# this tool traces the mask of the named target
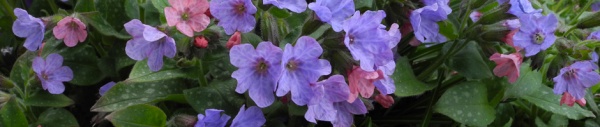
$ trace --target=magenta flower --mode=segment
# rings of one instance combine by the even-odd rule
[[[66,66],[62,66],[63,62],[63,58],[60,54],[53,53],[48,55],[45,60],[41,57],[34,58],[32,65],[33,70],[37,75],[38,79],[41,81],[43,89],[48,91],[49,93],[54,94],[60,94],[64,92],[65,88],[63,82],[69,81],[73,79],[73,73],[70,68]]]
[[[322,54],[323,50],[319,44],[315,39],[308,36],[301,36],[297,41],[295,47],[288,43],[285,47],[282,58],[282,75],[278,82],[279,86],[278,86],[276,95],[280,97],[285,95],[291,90],[292,100],[293,102],[299,105],[306,105],[314,95],[314,93],[311,89],[310,84],[316,83],[320,76],[330,74],[331,72],[331,66],[329,61],[323,59],[319,59],[320,55]]]
[[[102,96],[115,85],[116,85],[116,83],[111,81],[112,82],[110,82],[106,84],[101,87],[100,86],[99,93],[101,96]]]
[[[218,25],[223,27],[227,35],[232,35],[235,31],[239,31],[243,33],[249,32],[254,29],[256,22],[255,18],[254,18],[253,14],[255,14],[257,10],[255,6],[253,5],[251,0],[212,0],[210,3],[210,11],[215,18],[219,20]]]
[[[206,109],[205,112],[206,115],[200,114],[197,115],[198,119],[198,120],[194,126],[195,127],[224,127],[227,123],[227,122],[231,117],[225,114],[220,114],[224,111],[223,110],[211,109]]]
[[[561,69],[559,75],[553,78],[554,83],[555,81],[554,90],[554,94],[562,94],[566,92],[570,93],[576,100],[583,98],[586,92],[585,88],[586,89],[600,82],[600,75],[594,70],[598,70],[598,66],[594,63],[590,61],[580,61],[568,66]]]
[[[552,14],[545,16],[539,16],[528,14],[529,15],[524,15],[519,18],[522,25],[521,26],[518,32],[514,35],[513,40],[515,45],[522,48],[526,50],[525,56],[529,57],[534,55],[538,53],[542,50],[546,50],[548,48],[553,44],[556,39],[554,32],[557,28],[558,22],[557,18]]]
[[[77,45],[78,42],[84,42],[87,36],[86,25],[83,23],[78,19],[70,16],[67,16],[58,22],[57,24],[58,25],[53,28],[53,32],[54,36],[58,39],[63,39],[64,43],[69,47],[73,47]]]
[[[14,34],[19,37],[26,38],[25,42],[24,42],[23,46],[30,51],[37,51],[40,46],[41,45],[44,38],[45,29],[45,25],[41,19],[33,17],[34,16],[29,15],[27,11],[20,8],[14,8],[14,13],[17,18],[14,22],[12,28]]]
[[[263,3],[264,5],[271,4],[281,9],[287,9],[294,12],[299,13],[303,12],[306,10],[307,4],[306,0],[263,0]]]
[[[334,127],[349,127],[354,123],[353,119],[354,121],[353,115],[361,114],[365,114],[368,112],[367,111],[366,107],[362,101],[358,100],[351,103],[350,103],[346,101],[338,102],[334,103],[334,106],[337,111],[336,118],[332,123]]]
[[[240,109],[237,115],[233,120],[231,126],[232,127],[259,127],[265,124],[266,120],[260,108],[259,108],[255,106],[249,107],[246,111],[245,106],[244,104]]]
[[[261,42],[255,50],[251,44],[243,44],[234,46],[230,51],[230,62],[239,69],[232,73],[232,77],[238,81],[236,92],[242,94],[246,91],[249,91],[250,98],[260,107],[266,107],[270,105],[274,102],[275,98],[273,94],[276,88],[278,79],[279,79],[281,72],[281,63],[282,51],[279,47],[275,46],[270,42]]]
[[[205,0],[168,0],[168,1],[172,7],[165,7],[164,10],[166,19],[169,26],[175,26],[180,32],[189,37],[193,37],[193,32],[199,32],[203,30],[207,27],[210,22],[210,18],[204,13],[208,10],[209,6],[208,2]]]
[[[333,103],[346,101],[350,93],[349,92],[348,86],[345,81],[344,77],[340,75],[334,75],[330,77],[330,78],[317,83],[312,88],[315,94],[314,98],[312,99],[308,105],[308,109],[304,117],[308,122],[316,123],[316,120],[329,121],[334,121],[336,118],[337,110],[334,108]]]
[[[353,0],[316,0],[318,1],[308,4],[308,8],[314,11],[321,21],[329,23],[332,27],[335,32],[340,32],[342,29],[343,25],[343,21],[352,16],[353,12],[355,11],[355,7],[354,2]]]
[[[163,55],[169,58],[173,58],[177,52],[174,39],[168,36],[162,32],[155,28],[141,23],[141,21],[135,19],[130,21],[124,25],[126,30],[133,38],[127,42],[126,49],[126,54],[131,58],[139,61],[148,58],[147,63],[151,71],[157,71],[161,69],[163,65]]]

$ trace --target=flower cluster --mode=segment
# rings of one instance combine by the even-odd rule
[[[260,108],[253,106],[246,109],[244,104],[240,109],[237,115],[233,120],[231,127],[259,127],[263,125],[266,121],[262,112]],[[212,109],[206,109],[204,114],[198,114],[197,116],[198,120],[193,127],[224,127],[227,123],[231,117],[225,114],[221,114],[224,110]]]

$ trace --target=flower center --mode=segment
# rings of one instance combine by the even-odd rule
[[[42,73],[42,77],[44,80],[48,80],[49,78],[49,76],[44,72]]]
[[[299,65],[298,61],[291,59],[291,61],[290,59],[286,65],[285,64],[286,69],[290,70],[291,71],[296,70],[298,67],[298,63]]]
[[[355,38],[353,35],[349,35],[349,44],[353,44],[355,39]]]
[[[565,78],[568,79],[572,79],[576,78],[577,75],[576,74],[575,75],[576,71],[575,69],[571,69],[567,71],[564,75]]]
[[[540,33],[536,33],[534,36],[535,42],[537,44],[542,44],[544,41],[544,35]]]
[[[258,60],[258,64],[256,66],[256,71],[261,74],[265,74],[268,70],[268,66],[266,62],[263,58],[261,58]]]
[[[241,2],[235,5],[236,10],[235,10],[237,14],[242,14],[246,11],[246,7],[245,7],[244,3]]]
[[[78,29],[79,28],[78,24],[73,21],[69,23],[68,24],[68,28],[74,29]]]
[[[186,11],[186,13],[183,13],[181,17],[181,19],[185,21],[189,19],[189,15]]]

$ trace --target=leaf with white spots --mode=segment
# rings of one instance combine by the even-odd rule
[[[224,110],[228,114],[235,114],[243,104],[245,101],[243,96],[235,92],[236,83],[235,80],[229,80],[225,81],[214,81],[210,83],[208,87],[199,87],[185,90],[184,93],[186,99],[191,106],[198,112],[204,112],[204,110],[212,108]]]
[[[396,88],[395,93],[395,95],[401,97],[419,95],[436,87],[435,85],[423,83],[416,78],[414,74],[411,66],[409,63],[408,59],[405,57],[401,57],[396,60],[396,69],[392,77],[394,80]]]
[[[50,108],[45,111],[39,115],[38,120],[35,125],[40,125],[43,127],[79,127],[79,125],[75,117],[68,111],[64,109],[60,108]]]
[[[155,106],[144,104],[139,105],[131,106],[124,109],[112,113],[105,117],[115,126],[118,127],[162,127],[166,126],[166,121],[167,117],[165,113],[159,108]]]
[[[187,88],[186,84],[179,80],[160,80],[162,81],[148,82],[128,82],[126,81],[118,83],[114,86],[101,97],[91,109],[92,111],[99,112],[109,112],[125,108],[132,105],[141,104],[159,101],[168,100],[172,96],[183,93],[183,90]]]
[[[538,71],[532,71],[530,67],[528,65],[530,64],[523,64],[520,70],[520,76],[516,82],[512,84],[508,84],[507,89],[504,94],[504,98],[518,98],[533,92],[539,88],[540,86],[541,88],[542,80],[542,74]]]
[[[575,105],[572,107],[567,106],[566,104],[561,106],[560,103],[561,96],[559,95],[554,94],[552,89],[551,88],[546,86],[542,86],[531,93],[527,95],[520,97],[539,107],[547,111],[566,116],[570,119],[574,119],[576,120],[588,117],[595,117],[595,116],[592,112],[585,109],[582,109],[579,105]]]
[[[17,101],[18,98],[11,96],[7,102],[1,107],[0,112],[0,121],[0,126],[9,127],[26,127],[28,123],[28,122],[25,115],[23,110],[19,107],[19,105]]]
[[[194,67],[184,68],[180,68],[175,66],[175,60],[165,58],[163,66],[160,71],[152,72],[147,65],[147,60],[138,61],[134,66],[130,73],[129,78],[125,81],[132,82],[149,82],[181,78],[197,79],[200,75],[199,62],[198,60],[192,60]]]
[[[453,43],[458,43],[458,45],[464,45],[467,43],[465,47],[459,51],[453,56],[446,61],[446,65],[452,69],[458,72],[458,74],[463,76],[469,79],[483,79],[493,77],[492,72],[487,65],[485,61],[481,55],[480,46],[475,42],[471,41],[467,42],[461,41],[454,42],[450,41],[452,42],[445,43],[442,49],[444,53],[448,53],[449,49],[452,47]]]
[[[46,91],[40,91],[24,99],[24,104],[31,106],[51,107],[65,107],[73,104],[75,102],[68,97],[62,94],[50,94]]]
[[[458,84],[448,89],[441,97],[435,105],[434,110],[449,117],[458,122],[471,126],[486,126],[490,124],[495,118],[495,111],[493,107],[489,105],[487,98],[487,89],[485,84],[478,82],[463,82],[465,83]]]

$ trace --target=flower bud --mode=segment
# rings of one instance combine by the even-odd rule
[[[510,5],[508,4],[503,4],[485,13],[481,16],[480,20],[477,21],[476,24],[481,24],[485,25],[495,23],[499,21],[500,21],[514,17],[512,14],[506,13],[510,8]]]
[[[2,75],[0,75],[0,88],[4,88],[9,89],[14,87],[14,82],[13,82],[8,78]]]
[[[208,42],[204,36],[197,36],[196,38],[195,36],[194,42],[194,46],[198,48],[207,48],[208,44]]]
[[[226,44],[226,47],[229,49],[231,49],[233,46],[241,44],[241,39],[242,41],[241,34],[239,31],[236,31],[231,37]]]
[[[579,28],[590,28],[598,26],[600,26],[600,11],[596,11],[598,12],[593,12],[592,14],[583,16],[583,17],[579,19],[579,21],[576,26]]]
[[[184,114],[178,114],[174,116],[170,119],[167,124],[170,127],[194,127],[195,124],[198,120],[199,119],[195,116]]]

